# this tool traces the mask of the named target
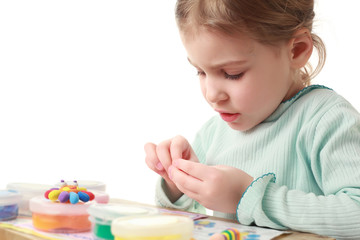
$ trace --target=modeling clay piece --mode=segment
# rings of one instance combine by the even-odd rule
[[[93,193],[89,192],[88,192],[86,188],[78,187],[78,183],[75,180],[73,185],[69,185],[63,180],[61,180],[61,183],[60,188],[53,188],[45,192],[44,197],[52,201],[58,201],[62,203],[67,203],[69,202],[73,204],[77,204],[79,201],[86,202],[93,200],[95,197]]]
[[[58,197],[58,200],[62,203],[67,203],[65,202],[69,201],[70,196],[69,192],[65,191],[63,191],[63,193],[62,191]]]
[[[55,190],[57,189],[54,190],[50,192],[49,191],[48,198],[49,199],[53,201],[56,201],[58,198],[61,192],[60,190]]]
[[[234,228],[229,228],[223,231],[223,232],[212,235],[209,240],[240,240],[242,239],[239,230],[238,230]]]
[[[90,198],[88,194],[84,192],[80,191],[78,192],[78,196],[81,201],[86,202],[90,200]]]
[[[70,203],[75,204],[79,202],[79,197],[77,193],[71,192],[70,193]]]

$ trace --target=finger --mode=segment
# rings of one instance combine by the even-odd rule
[[[170,148],[171,140],[167,140],[162,142],[156,147],[156,153],[159,160],[161,164],[166,172],[168,171],[168,169],[172,163],[172,159],[170,155]]]
[[[202,188],[203,188],[203,182],[200,180],[192,176],[187,174],[181,170],[173,166],[172,165],[169,169],[169,174],[170,178],[178,187],[183,192],[188,195],[189,194],[198,194],[200,193]]]
[[[169,177],[167,173],[163,167],[157,156],[156,151],[156,145],[151,143],[147,143],[144,147],[146,154],[146,156],[145,161],[149,168],[158,174],[163,178],[164,178],[167,183],[172,182]]]
[[[158,158],[156,151],[156,145],[152,143],[147,143],[146,145],[145,143],[144,149],[146,154],[145,161],[149,168],[155,171],[159,171],[163,170],[163,167]]]
[[[206,179],[212,171],[212,170],[211,166],[209,166],[196,162],[189,161],[182,159],[176,159],[178,160],[174,160],[173,165],[180,170],[189,175],[193,177],[202,181]]]
[[[190,156],[190,149],[191,149],[190,145],[186,139],[184,137],[180,136],[177,136],[172,139],[170,147],[171,158],[174,160],[177,159],[184,159],[189,160]]]
[[[201,196],[197,193],[192,192],[184,188],[180,185],[176,184],[176,186],[179,190],[180,191],[187,196],[192,199],[201,204],[200,198],[198,197]]]
[[[191,198],[200,203],[199,198],[199,194],[195,192],[193,192],[186,188],[182,185],[178,183],[176,183],[173,181],[178,189],[184,194],[188,196],[190,198]]]

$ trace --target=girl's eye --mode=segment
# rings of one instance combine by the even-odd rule
[[[231,80],[237,80],[243,77],[244,73],[245,72],[243,72],[239,74],[233,75],[227,74],[225,71],[225,78]]]

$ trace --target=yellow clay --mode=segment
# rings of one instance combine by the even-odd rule
[[[57,200],[59,195],[60,195],[61,191],[62,190],[54,190],[50,192],[48,196],[49,199],[53,201],[56,201]]]

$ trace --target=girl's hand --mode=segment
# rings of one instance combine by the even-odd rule
[[[169,175],[179,190],[202,205],[209,209],[229,213],[236,213],[237,206],[243,194],[247,188],[253,181],[253,177],[241,170],[233,167],[225,166],[209,166],[196,162],[186,161],[179,159],[174,161],[169,170]]]
[[[198,159],[195,154],[193,150],[188,142],[184,137],[180,136],[173,137],[175,138],[164,141],[157,145],[150,143],[145,144],[144,148],[146,154],[145,161],[149,168],[160,175],[166,182],[168,190],[169,196],[168,196],[171,201],[174,202],[183,194],[177,187],[173,181],[170,178],[168,174],[168,169],[172,164],[174,160],[179,159],[189,160],[191,161],[198,162]]]

